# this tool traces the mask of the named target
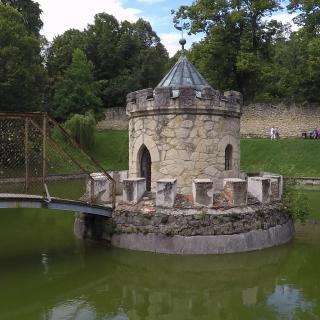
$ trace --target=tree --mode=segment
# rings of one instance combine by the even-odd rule
[[[2,4],[10,6],[14,8],[19,12],[20,12],[23,18],[24,23],[28,31],[38,35],[43,25],[42,20],[41,22],[40,16],[42,12],[38,3],[31,0],[0,0],[0,5],[2,2]]]
[[[299,14],[294,18],[294,22],[298,24],[299,26],[303,26],[307,31],[310,36],[320,36],[320,6],[319,1],[315,0],[290,0],[288,7],[290,12],[296,12]]]
[[[320,102],[320,93],[318,89],[320,85],[320,62],[319,58],[320,42],[320,7],[318,1],[300,0],[291,0],[288,6],[289,12],[296,12],[299,14],[294,18],[294,22],[300,26],[299,30],[291,34],[289,39],[285,44],[277,45],[275,52],[275,61],[281,59],[283,66],[280,79],[280,82],[284,84],[283,87],[286,97],[290,101],[302,103],[309,102]]]
[[[138,45],[138,54],[134,56],[137,64],[136,67],[140,71],[139,78],[140,76],[139,83],[141,88],[149,87],[153,87],[157,85],[166,71],[166,67],[168,62],[168,54],[165,48],[162,44],[159,37],[157,35],[153,30],[149,22],[142,19],[138,19],[136,23],[133,24],[133,31],[137,41]]]
[[[112,16],[105,13],[96,15],[94,24],[89,26],[87,32],[87,47],[86,51],[90,60],[95,64],[95,78],[98,80],[103,80],[105,85],[101,97],[105,106],[110,107],[124,106],[126,94],[132,91],[155,85],[161,80],[168,60],[168,53],[161,43],[159,38],[152,29],[150,24],[142,19],[140,19],[135,23],[130,23],[127,21],[120,23]]]
[[[104,13],[100,13],[95,16],[94,25],[89,25],[86,32],[87,36],[87,47],[86,51],[89,59],[95,64],[95,75],[98,80],[107,80],[111,79],[117,75],[122,62],[117,52],[117,47],[119,40],[119,32],[120,26],[116,18],[111,15]]]
[[[132,24],[126,21],[121,24],[119,32],[120,32],[119,39],[116,48],[117,55],[121,66],[114,77],[108,81],[108,85],[104,88],[104,100],[107,106],[124,106],[126,94],[133,91],[148,87],[155,87],[161,79],[164,74],[167,70],[168,56],[167,51],[161,43],[160,39],[152,29],[151,25],[142,19],[139,19],[137,22]]]
[[[84,115],[76,114],[72,116],[69,120],[64,123],[64,127],[79,144],[83,148],[89,150],[94,147],[95,141],[95,135],[96,121],[94,115],[90,112],[86,112]]]
[[[265,40],[267,25],[263,18],[280,8],[280,1],[276,0],[244,0],[214,1],[200,0],[189,6],[181,6],[175,16],[176,20],[182,18],[190,20],[190,33],[194,33],[205,32],[206,36],[203,42],[193,48],[194,54],[200,61],[193,61],[197,66],[199,62],[199,69],[203,68],[208,78],[216,87],[226,89],[231,89],[230,86],[243,92],[244,96],[247,101],[254,100],[257,93],[257,87],[255,86],[261,74],[261,62],[266,54],[266,42]],[[211,68],[207,67],[211,64]]]
[[[0,96],[0,109],[3,111],[23,111],[40,110],[43,97],[43,91],[46,78],[40,55],[40,44],[38,38],[27,30],[22,17],[14,8],[6,5],[0,4]]]
[[[46,92],[45,99],[45,110],[52,114],[52,110],[54,110],[53,99],[55,93],[55,89],[57,82],[61,81],[67,68],[69,67],[72,61],[72,56],[75,49],[79,49],[84,50],[86,46],[86,38],[85,33],[75,29],[70,29],[65,32],[61,35],[54,38],[51,44],[44,50],[46,65],[47,70],[49,78],[49,85]]]
[[[55,80],[63,75],[65,71],[72,61],[72,56],[75,49],[80,49],[85,51],[86,47],[86,37],[85,33],[75,29],[69,29],[62,34],[55,37],[52,42],[48,49],[47,54],[47,68],[49,76],[51,79]]]
[[[88,61],[84,51],[77,49],[73,52],[72,62],[65,72],[64,77],[56,86],[54,98],[54,103],[55,109],[53,112],[55,117],[61,120],[66,120],[74,114],[83,114],[91,109],[96,115],[100,113],[102,104],[99,97],[100,89],[100,83],[94,80],[93,75],[94,67],[91,61]]]
[[[52,103],[56,88],[56,83],[61,81],[65,76],[65,72],[71,63],[73,51],[78,48],[84,51],[89,60],[94,64],[93,75],[94,79],[100,83],[101,87],[100,97],[104,107],[116,107],[125,105],[127,93],[147,87],[153,87],[159,82],[167,69],[168,57],[168,53],[149,23],[141,19],[134,23],[124,21],[120,23],[111,15],[104,13],[100,13],[95,16],[94,24],[88,26],[87,30],[82,32],[77,30],[69,30],[62,35],[55,38],[52,43],[47,52],[47,66],[50,82],[50,86],[46,97],[47,103],[47,110],[51,111],[56,107]]]

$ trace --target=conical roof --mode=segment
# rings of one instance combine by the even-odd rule
[[[171,87],[174,89],[178,89],[183,86],[195,86],[196,90],[200,90],[204,87],[210,86],[204,78],[199,72],[188,60],[186,56],[182,55],[173,67],[161,81],[157,87]]]

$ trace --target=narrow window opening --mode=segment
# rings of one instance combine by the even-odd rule
[[[227,145],[226,149],[225,150],[225,170],[231,170],[232,168],[232,147],[231,145]]]
[[[140,172],[140,176],[146,178],[146,189],[147,191],[151,191],[151,158],[150,154],[148,150],[144,145],[141,153]]]

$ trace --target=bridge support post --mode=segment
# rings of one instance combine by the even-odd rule
[[[25,193],[27,193],[29,188],[29,118],[26,118],[25,121],[25,137],[24,141],[25,153]]]
[[[86,187],[86,191],[89,195],[92,203],[104,203],[106,204],[111,202],[112,200],[112,182],[102,173],[96,172],[98,173],[91,173],[88,181]]]
[[[78,238],[83,239],[87,239],[95,241],[106,241],[106,242],[110,241],[115,228],[114,222],[109,218],[101,216],[87,214],[81,213],[76,216],[74,224],[74,233]]]
[[[46,197],[46,193],[47,194],[45,185],[46,183],[47,168],[46,159],[46,149],[47,127],[47,117],[44,113],[43,118],[43,134],[42,159],[42,180],[43,196]]]

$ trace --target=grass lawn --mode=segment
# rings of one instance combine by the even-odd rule
[[[241,139],[241,170],[247,172],[269,171],[281,174],[287,176],[320,176],[320,140],[280,139],[282,140],[273,141],[266,139],[257,139]],[[101,130],[96,132],[96,145],[88,152],[107,170],[126,170],[128,167],[128,130]],[[311,218],[319,218],[320,214],[319,210],[320,204],[320,188],[317,189],[313,188],[310,190],[302,190],[310,207]],[[85,161],[83,162],[77,157],[84,167],[88,165]],[[97,170],[89,167],[88,170]]]
[[[301,192],[305,197],[309,207],[310,211],[310,216],[307,218],[320,219],[320,188],[318,187],[306,188],[308,187],[303,187],[301,190]]]
[[[268,171],[278,173],[287,176],[320,176],[320,140],[285,139],[273,141],[266,139],[241,139],[241,170],[245,172],[249,172]]]
[[[100,130],[96,132],[96,143],[94,147],[89,152],[105,169],[110,170],[124,170],[128,169],[128,130]]]
[[[241,139],[241,170],[247,172],[269,171],[282,174],[286,176],[320,176],[320,140],[283,139],[274,141],[267,139]],[[101,130],[96,132],[96,144],[90,152],[95,159],[105,168],[109,170],[125,170],[128,166],[128,130]]]

